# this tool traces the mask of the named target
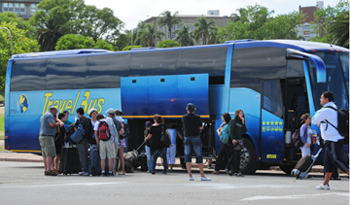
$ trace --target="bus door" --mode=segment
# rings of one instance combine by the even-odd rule
[[[186,107],[188,103],[193,103],[196,107],[195,113],[203,118],[209,118],[209,74],[190,74],[188,75],[149,76],[139,77],[129,77],[121,78],[121,103],[124,118],[128,119],[130,130],[139,133],[135,135],[139,136],[137,142],[133,143],[132,147],[135,148],[142,142],[143,138],[144,121],[154,119],[153,118],[154,114],[159,114],[164,118],[177,119],[177,121],[181,122],[182,117],[186,112]],[[132,121],[142,121],[142,123],[135,123]],[[137,128],[132,127],[134,123]],[[128,142],[129,145],[132,142]],[[128,139],[129,141],[133,139]]]
[[[282,95],[280,82],[277,78],[276,80],[263,80],[262,84],[263,86],[263,91],[261,97],[261,108],[261,136],[260,140],[261,150],[261,158],[263,162],[270,162],[272,163],[277,162],[281,162],[283,159],[284,149],[283,122],[282,118],[283,108]]]

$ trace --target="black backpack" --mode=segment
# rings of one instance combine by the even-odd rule
[[[340,110],[333,107],[328,106],[325,108],[330,108],[336,111],[337,112],[338,126],[339,127],[336,127],[331,123],[327,120],[325,121],[327,122],[331,125],[336,129],[337,129],[340,135],[347,138],[349,137],[349,112],[348,110],[340,109]]]

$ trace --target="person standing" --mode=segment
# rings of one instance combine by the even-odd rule
[[[154,118],[154,123],[151,127],[148,135],[145,140],[146,141],[151,139],[152,143],[151,150],[153,158],[152,165],[153,166],[151,172],[153,174],[155,174],[155,170],[157,158],[158,158],[159,154],[161,154],[163,161],[163,174],[167,174],[168,165],[167,164],[167,158],[166,154],[167,148],[161,142],[161,137],[163,129],[168,135],[170,141],[170,134],[161,116],[155,113]]]
[[[42,152],[43,160],[44,161],[45,173],[44,171],[45,176],[57,176],[57,174],[52,170],[54,158],[56,154],[55,146],[54,137],[59,126],[64,126],[64,124],[60,121],[55,121],[54,117],[57,113],[57,108],[55,107],[51,107],[48,111],[43,114],[40,119],[40,129],[39,140]]]
[[[311,117],[309,113],[306,113],[301,116],[301,123],[305,123],[301,126],[300,131],[300,135],[301,139],[304,144],[301,148],[302,153],[302,157],[309,155],[311,155],[311,150],[310,146],[311,144],[311,140],[312,132],[310,124],[311,124]]]
[[[230,120],[229,125],[229,135],[230,139],[232,142],[233,146],[232,150],[233,164],[233,173],[231,169],[228,173],[229,175],[233,175],[235,173],[236,176],[243,176],[241,172],[240,173],[240,168],[241,148],[241,144],[243,144],[243,134],[247,132],[247,129],[245,123],[245,119],[243,111],[239,109],[235,111],[234,118]]]
[[[77,115],[79,119],[75,124],[75,128],[77,128],[80,122],[82,124],[83,128],[85,131],[85,133],[82,139],[77,145],[80,163],[82,167],[83,170],[77,175],[82,176],[89,176],[88,163],[88,142],[91,138],[93,133],[93,131],[90,119],[86,118],[84,115],[84,109],[80,107],[76,111]]]
[[[90,120],[92,125],[92,128],[94,128],[96,123],[98,122],[97,119],[98,112],[97,111],[95,108],[91,108],[89,111]],[[92,137],[89,142],[89,143],[93,145],[95,145],[97,143],[95,139],[95,133],[94,131]]]
[[[312,119],[312,124],[317,124],[320,128],[321,132],[321,136],[324,141],[325,150],[324,157],[324,163],[325,175],[324,180],[322,184],[316,187],[316,189],[321,190],[330,190],[329,181],[333,172],[337,167],[349,175],[349,168],[346,162],[344,162],[341,156],[343,146],[344,142],[344,137],[340,135],[338,131],[335,127],[338,127],[337,111],[333,110],[338,108],[333,101],[334,99],[334,95],[331,91],[326,91],[322,93],[320,100],[320,104],[324,107],[317,111],[315,115]]]
[[[232,153],[232,147],[233,147],[231,142],[230,139],[227,143],[223,143],[223,145],[218,155],[216,164],[215,169],[215,171],[211,173],[218,175],[223,162],[222,158],[225,154],[226,156],[227,162],[228,162],[225,167],[225,170],[232,169],[232,162],[233,158]],[[228,123],[230,122],[231,118],[231,116],[227,113],[223,113],[222,118],[223,123],[221,125],[217,130],[217,132],[219,136],[224,135],[229,135],[228,130]]]
[[[148,171],[146,172],[150,173],[153,171],[151,171],[153,168],[152,158],[151,149],[151,140],[150,142],[147,146],[146,144],[145,148],[147,160]],[[149,134],[150,130],[150,129],[152,125],[151,121],[146,121],[145,126],[144,135],[144,139],[146,139]]]
[[[126,148],[126,139],[120,139],[119,137],[119,143],[118,152],[121,163],[121,172],[117,175],[125,175],[125,165],[124,152],[124,148]],[[117,110],[114,111],[115,117],[121,124],[122,126],[120,135],[121,134],[125,133],[124,132],[125,123],[123,118],[121,117],[122,113],[121,111],[117,109]]]
[[[62,148],[64,143],[64,139],[66,131],[65,126],[60,126],[57,133],[56,132],[55,139],[55,143],[56,155],[54,159],[54,172],[58,174],[59,172],[60,154]],[[63,113],[59,113],[58,118],[61,122],[62,122],[66,121],[67,117],[68,116]]]
[[[188,175],[189,173],[189,179],[190,181],[194,181],[191,170],[192,153],[192,149],[193,150],[196,156],[196,162],[200,171],[201,179],[201,181],[210,181],[212,180],[204,175],[203,166],[202,145],[201,140],[199,134],[200,129],[202,129],[202,123],[201,119],[198,115],[194,114],[195,108],[194,104],[190,103],[188,103],[186,108],[187,112],[188,113],[184,115],[182,119],[184,127],[185,132],[184,133],[185,137],[184,141],[185,149],[184,148],[185,155],[185,159]]]
[[[68,119],[69,117],[69,113],[66,109],[64,112],[63,110],[63,114],[65,114],[67,116],[65,121],[63,121],[65,122],[63,123],[68,126],[73,123]]]

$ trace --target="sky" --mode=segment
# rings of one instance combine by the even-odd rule
[[[129,30],[136,27],[139,21],[143,21],[153,16],[159,16],[164,11],[171,11],[172,14],[177,11],[182,15],[195,14],[199,15],[203,14],[206,15],[208,10],[220,10],[220,16],[229,16],[233,13],[237,13],[237,9],[257,4],[268,8],[269,11],[273,10],[275,11],[274,15],[287,14],[299,10],[299,5],[303,7],[316,6],[318,0],[239,0],[241,1],[233,0],[156,0],[112,0],[85,0],[85,5],[93,5],[100,9],[107,7],[113,10],[115,16],[125,23],[124,29],[128,29]],[[340,0],[324,0],[324,9],[328,6],[334,7]]]

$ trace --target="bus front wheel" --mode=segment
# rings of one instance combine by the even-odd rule
[[[243,139],[244,149],[241,150],[241,156],[240,171],[244,174],[254,174],[257,169],[259,165],[257,161],[256,160],[256,155],[254,146],[251,140],[247,138],[245,138]]]

